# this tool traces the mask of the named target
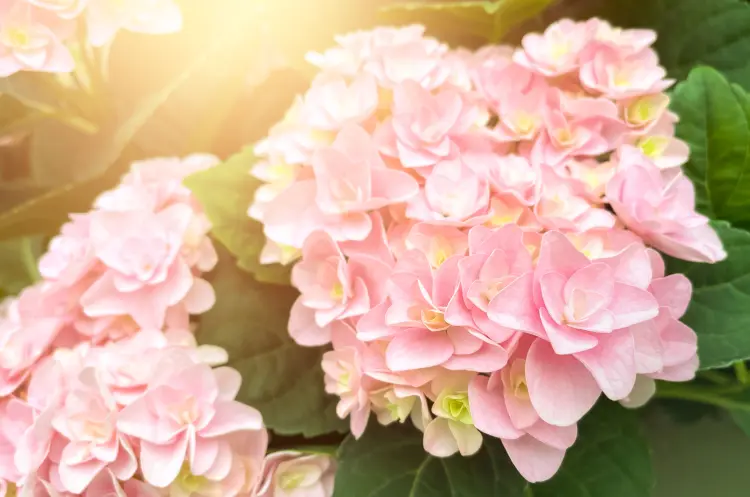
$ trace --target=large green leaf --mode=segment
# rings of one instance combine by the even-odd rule
[[[377,424],[373,418],[362,439],[356,440],[350,436],[342,444],[338,453],[339,462],[333,497],[522,497],[527,484],[511,465],[500,442],[486,436],[484,447],[477,455],[467,458],[456,456],[446,459],[434,458],[426,453],[422,444],[422,433],[410,425],[385,428]]]
[[[221,164],[208,170],[197,173],[186,179],[185,183],[192,191],[204,208],[213,225],[212,234],[236,257],[241,268],[253,273],[258,281],[283,284],[289,282],[289,268],[279,264],[263,265],[259,264],[259,255],[265,242],[262,225],[248,216],[247,212],[255,191],[261,182],[250,176],[249,171],[255,160],[252,147],[248,147]]]
[[[696,331],[699,341],[699,355],[702,369],[709,369],[725,367],[737,361],[750,358],[750,233],[740,229],[733,228],[726,223],[718,222],[713,224],[721,239],[728,254],[727,260],[714,264],[694,263],[668,258],[668,272],[673,273],[684,273],[693,283],[693,293],[690,305],[682,320]]]
[[[533,486],[533,497],[649,497],[655,484],[648,444],[642,433],[636,413],[608,401],[600,401],[594,410],[587,414],[580,424],[577,443],[567,452],[560,471],[550,480]]]
[[[514,41],[530,29],[542,29],[555,19],[569,17],[583,20],[596,16],[606,19],[619,27],[644,27],[656,30],[659,37],[655,45],[664,66],[672,77],[683,80],[695,65],[702,64],[712,66],[726,75],[730,80],[750,89],[750,60],[747,56],[750,51],[750,3],[744,0],[562,0],[531,24],[520,29]]]
[[[230,255],[222,250],[221,260],[211,279],[216,292],[216,305],[201,318],[197,337],[199,342],[221,346],[229,352],[229,364],[241,373],[243,380],[238,399],[260,410],[268,427],[278,433],[285,435],[301,434],[311,437],[335,431],[343,431],[347,425],[335,415],[336,397],[325,394],[321,360],[323,350],[319,348],[304,348],[292,341],[287,332],[287,322],[291,306],[298,293],[290,287],[258,283],[250,274],[238,271]]]
[[[672,107],[680,117],[676,134],[691,146],[691,159],[684,169],[696,186],[696,199],[699,210],[709,216],[739,224],[750,221],[750,99],[741,87],[729,83],[720,73],[710,67],[698,67],[693,70],[686,81],[677,86],[673,94]]]
[[[394,496],[425,497],[573,497],[649,497],[654,484],[648,447],[640,431],[638,420],[634,413],[610,402],[603,401],[580,423],[578,441],[568,452],[559,473],[547,482],[529,486],[512,466],[501,444],[497,439],[485,436],[483,449],[476,455],[468,458],[457,456],[446,459],[434,458],[426,453],[422,445],[422,434],[410,425],[386,428],[372,424],[358,442],[351,437],[346,439],[338,452],[339,462],[334,497],[389,497]]]
[[[547,7],[553,0],[489,0],[485,1],[451,1],[394,3],[381,8],[380,17],[384,22],[399,24],[419,23],[426,26],[431,33],[442,38],[466,44],[480,44],[488,41],[497,42],[513,27],[537,15]]]

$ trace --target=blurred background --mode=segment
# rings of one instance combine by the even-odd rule
[[[283,114],[296,94],[305,90],[313,74],[302,58],[307,51],[324,49],[333,43],[333,35],[380,24],[424,22],[430,33],[457,46],[474,48],[493,41],[516,43],[524,32],[541,29],[562,16],[581,18],[598,15],[619,26],[643,26],[658,30],[660,38],[656,47],[671,76],[681,80],[696,63],[709,63],[746,88],[750,82],[750,56],[740,63],[715,44],[716,29],[737,38],[733,51],[750,55],[750,36],[740,39],[739,34],[750,34],[750,9],[733,18],[715,19],[718,5],[736,0],[524,0],[546,11],[512,28],[513,8],[491,15],[486,7],[494,2],[471,2],[476,6],[457,15],[452,12],[401,8],[394,0],[181,0],[185,28],[180,33],[158,37],[121,32],[111,46],[95,54],[78,54],[88,62],[77,64],[77,74],[64,77],[24,73],[0,80],[0,296],[16,293],[34,279],[34,258],[71,212],[87,210],[96,194],[114,185],[132,160],[158,156],[179,156],[194,152],[210,152],[225,158],[260,139]],[[712,409],[692,404],[672,403],[649,406],[643,413],[658,478],[657,497],[747,497],[750,486],[750,439],[727,417]]]

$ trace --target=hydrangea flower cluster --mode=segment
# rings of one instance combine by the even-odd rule
[[[679,321],[690,301],[692,284],[682,275],[666,275],[660,252],[692,261],[715,262],[727,256],[706,217],[696,213],[693,186],[679,168],[688,158],[688,146],[673,135],[677,116],[667,110],[669,81],[652,48],[654,31],[618,29],[599,19],[583,22],[558,21],[541,34],[527,34],[520,47],[489,46],[474,53],[453,49],[423,34],[423,27],[383,28],[337,37],[337,47],[307,56],[320,70],[311,87],[255,149],[261,160],[250,172],[265,183],[257,192],[248,214],[263,223],[267,241],[260,260],[293,265],[291,282],[302,293],[290,312],[289,333],[301,346],[333,345],[323,358],[327,391],[340,397],[338,416],[350,418],[352,434],[362,435],[372,412],[381,424],[411,420],[424,434],[424,448],[434,456],[477,453],[486,435],[500,439],[520,473],[531,482],[551,478],[577,436],[576,424],[602,395],[631,406],[643,404],[655,391],[654,380],[687,381],[694,376],[698,363],[695,333]]]
[[[85,22],[87,30],[87,41],[97,48],[110,42],[120,29],[141,33],[164,34],[179,31],[182,25],[181,11],[174,0],[0,0],[0,77],[5,77],[20,71],[69,72],[74,69],[74,59],[65,44],[74,34],[78,20]]]
[[[118,187],[99,196],[91,212],[72,216],[38,262],[43,280],[3,303],[0,325],[0,495],[114,497],[189,496],[329,496],[317,489],[330,489],[330,475],[335,467],[330,458],[291,453],[272,454],[265,458],[269,438],[258,410],[235,401],[242,380],[237,370],[218,366],[227,361],[227,352],[217,347],[196,345],[190,318],[214,306],[214,289],[200,276],[214,267],[218,257],[207,234],[211,225],[199,205],[182,182],[187,175],[216,165],[218,158],[196,154],[185,159],[157,159],[135,163]]]

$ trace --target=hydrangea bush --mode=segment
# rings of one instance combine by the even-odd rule
[[[225,0],[209,7],[168,0],[0,0],[0,155],[0,292],[0,497],[359,497],[528,496],[656,497],[649,449],[639,422],[668,411],[674,418],[722,408],[750,435],[749,309],[750,185],[744,176],[750,139],[750,71],[726,54],[740,37],[739,20],[750,22],[750,5],[734,0],[668,14],[648,6],[655,21],[632,22],[629,3],[524,1],[396,3],[346,14],[347,23],[330,22],[325,45],[311,41],[304,54],[285,45],[272,5]],[[202,48],[162,87],[135,98],[116,78],[144,34],[181,46],[200,37]],[[724,22],[718,43],[658,23],[676,18],[706,30]],[[272,78],[278,65],[298,79],[293,92]],[[289,96],[264,115],[271,94]]]

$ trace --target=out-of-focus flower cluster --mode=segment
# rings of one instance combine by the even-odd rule
[[[0,321],[0,494],[45,497],[84,495],[88,497],[209,496],[322,496],[310,488],[329,488],[333,463],[324,457],[282,453],[265,456],[269,438],[258,410],[235,401],[242,380],[237,370],[219,366],[227,360],[227,353],[220,348],[196,344],[189,317],[209,310],[214,304],[214,289],[200,275],[216,266],[217,255],[207,234],[211,224],[182,181],[188,175],[213,166],[219,161],[211,156],[194,155],[185,159],[158,159],[135,163],[118,187],[101,195],[90,213],[74,215],[50,243],[38,266],[43,280],[3,303]]]
[[[688,158],[688,146],[673,135],[677,116],[669,111],[666,90],[671,84],[651,47],[656,33],[644,30],[620,30],[597,18],[586,22],[558,21],[541,34],[526,34],[521,47],[491,46],[473,53],[453,49],[423,34],[423,27],[383,28],[337,37],[338,46],[307,58],[321,70],[311,86],[255,150],[261,159],[251,173],[266,182],[257,192],[248,215],[262,222],[267,239],[261,262],[294,263],[291,282],[302,292],[291,311],[289,333],[301,346],[333,344],[323,360],[327,391],[340,397],[337,414],[350,417],[353,435],[362,435],[372,412],[381,424],[411,420],[424,434],[424,448],[435,456],[476,453],[485,435],[499,438],[523,476],[534,482],[551,478],[577,436],[576,424],[602,395],[632,406],[643,404],[654,392],[654,379],[685,381],[693,378],[698,364],[695,333],[679,321],[691,298],[691,284],[683,275],[666,275],[660,252],[692,261],[714,262],[727,256],[706,218],[695,211],[694,188],[679,168]]]
[[[74,59],[66,44],[73,39],[79,22],[85,23],[86,41],[93,46],[100,47],[111,41],[119,30],[123,29],[139,33],[162,34],[180,31],[182,23],[181,13],[176,0],[0,0],[0,77],[5,77],[20,71],[69,72],[74,69]]]

